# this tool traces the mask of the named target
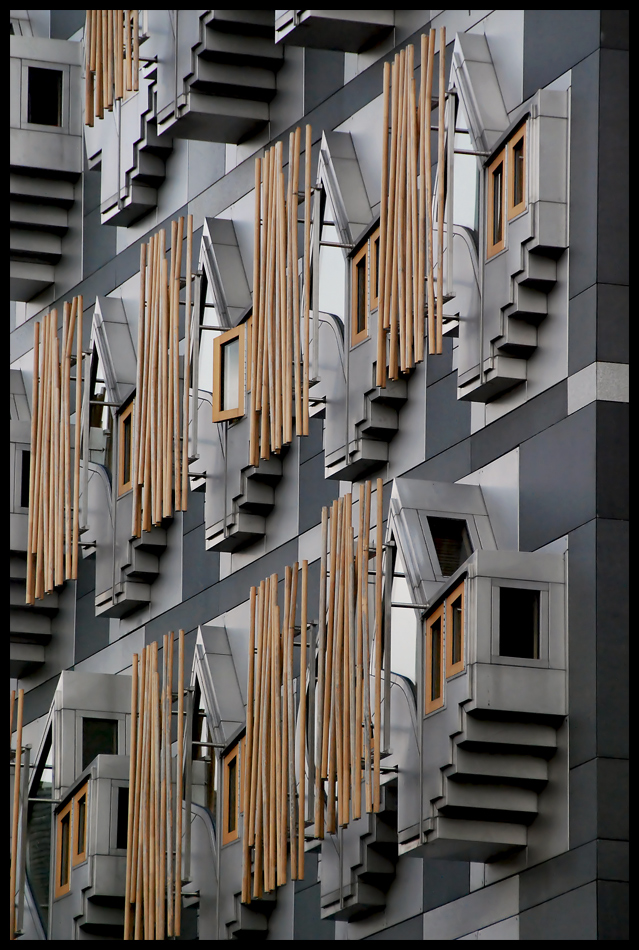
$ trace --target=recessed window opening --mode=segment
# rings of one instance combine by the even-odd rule
[[[22,450],[21,482],[20,497],[20,507],[29,507],[29,488],[30,466],[30,450]]]
[[[502,199],[503,177],[503,162],[492,171],[493,181],[493,187],[492,191],[493,203],[492,214],[493,228],[492,241],[493,245],[497,245],[502,241],[503,235],[503,210]]]
[[[62,818],[60,824],[60,861],[58,885],[61,888],[69,883],[70,865],[70,844],[71,814],[70,809]]]
[[[128,787],[118,787],[117,815],[116,838],[116,848],[121,849],[126,849],[127,845],[128,817],[128,811],[129,791]]]
[[[520,205],[524,199],[524,138],[518,140],[513,147],[513,205],[516,206]]]
[[[442,686],[441,679],[442,637],[442,627],[441,618],[438,618],[432,625],[431,632],[430,695],[431,702],[433,702],[441,697],[441,690]]]
[[[237,409],[239,405],[239,366],[240,342],[237,337],[222,347],[222,357],[221,361],[222,383],[221,389],[222,395],[222,410]]]
[[[462,609],[462,597],[460,596],[451,604],[452,630],[452,665],[459,663],[462,659],[462,622],[463,618]]]
[[[367,261],[365,256],[357,264],[357,298],[356,331],[357,335],[366,331],[366,267]]]
[[[428,522],[431,532],[442,576],[451,576],[471,554],[473,550],[465,520],[434,517],[428,517]]]
[[[61,127],[62,77],[62,71],[35,67],[28,67],[28,123],[58,127]]]
[[[374,260],[373,291],[372,296],[376,301],[379,296],[379,271],[380,249],[380,237],[377,237],[374,242]]]
[[[75,856],[85,855],[86,849],[86,812],[87,796],[86,791],[77,801],[75,840]]]
[[[501,656],[534,659],[539,659],[539,605],[540,591],[507,587],[500,587],[499,626],[499,652]]]
[[[118,720],[84,717],[82,721],[82,771],[86,768],[98,754],[118,754]]]
[[[228,799],[229,804],[228,807],[227,826],[226,830],[228,834],[236,831],[237,796],[237,756],[230,761],[228,768],[227,779],[229,784]]]
[[[123,482],[130,482],[131,478],[131,415],[124,420],[123,429],[123,449],[124,461]]]

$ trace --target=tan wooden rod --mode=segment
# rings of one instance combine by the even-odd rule
[[[94,10],[86,12],[84,37],[85,49],[85,124],[92,127],[96,118],[103,118],[104,110],[112,111],[114,102],[121,102],[129,93],[138,91],[139,75],[139,10]]]

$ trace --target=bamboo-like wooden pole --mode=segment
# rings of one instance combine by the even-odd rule
[[[253,293],[252,308],[253,342],[251,354],[251,367],[250,378],[251,392],[250,415],[249,452],[250,465],[257,466],[259,462],[259,451],[257,443],[257,387],[258,331],[260,303],[260,255],[261,245],[260,241],[261,233],[261,174],[262,162],[260,158],[255,159],[255,190],[254,223],[253,276]]]
[[[317,665],[318,672],[314,761],[315,765],[315,798],[314,837],[321,839],[324,835],[324,815],[323,792],[321,765],[325,722],[323,712],[326,654],[326,596],[328,520],[329,508],[324,506],[322,510],[321,537],[320,585],[319,594],[319,631]],[[316,658],[311,657],[313,664]]]
[[[159,233],[159,239],[156,251],[158,255],[156,274],[155,329],[153,342],[152,385],[153,400],[151,462],[153,476],[153,525],[160,525],[162,516],[162,457],[163,453],[162,428],[162,368],[160,352],[162,336],[164,297],[163,290],[166,284],[165,233],[163,228]]]
[[[242,765],[242,773],[244,810],[242,844],[242,903],[250,903],[250,881],[251,871],[250,867],[249,838],[251,790],[251,764],[253,760],[254,712],[256,625],[257,589],[253,585],[250,591],[249,645],[248,660],[248,680],[246,714],[246,737],[244,761]]]
[[[64,351],[65,371],[65,464],[65,537],[66,549],[65,578],[72,578],[73,564],[72,549],[73,545],[72,532],[72,489],[70,417],[71,413],[70,388],[71,351],[75,327],[78,317],[78,306],[79,300],[77,296],[72,301]]]
[[[17,854],[19,819],[22,743],[24,696],[24,689],[20,688],[18,692],[16,743],[14,766],[14,786],[12,824],[10,880],[10,940],[15,939],[15,907],[17,871]]]
[[[179,301],[183,235],[184,225],[184,216],[179,217],[177,231],[177,242],[175,260],[174,291],[174,304],[171,322],[171,346],[172,358],[171,365],[173,405],[173,423],[172,428],[174,465],[174,506],[176,511],[183,510],[181,491],[182,482],[180,468],[180,424],[179,401]]]
[[[363,642],[363,585],[366,580],[363,575],[364,522],[365,492],[364,485],[360,483],[359,490],[358,522],[357,567],[356,616],[356,656],[355,721],[356,725],[355,750],[353,766],[355,776],[353,798],[353,818],[361,818],[361,772],[362,744],[363,690],[362,676],[363,672],[363,662],[362,658]]]
[[[304,294],[304,334],[303,357],[303,411],[302,434],[306,436],[309,434],[309,377],[310,355],[310,265],[311,191],[312,127],[307,123],[305,135],[305,194],[304,201],[305,207],[304,230],[304,274],[303,278]],[[295,199],[295,211],[294,220],[297,220],[297,199]],[[296,130],[296,142],[299,134]],[[298,146],[296,154],[300,155]],[[297,194],[297,185],[294,192]],[[295,246],[297,252],[297,240]],[[297,273],[297,265],[294,272]]]
[[[373,779],[373,810],[378,813],[380,809],[380,758],[382,733],[381,724],[381,681],[382,659],[382,621],[383,615],[382,580],[383,534],[382,529],[383,507],[383,479],[378,477],[376,489],[376,535],[375,558],[375,690],[374,711],[375,733]],[[385,715],[389,715],[389,710],[385,708]],[[390,597],[391,593],[387,592],[386,596]]]
[[[355,772],[354,756],[355,750],[355,703],[354,680],[355,650],[355,627],[354,604],[355,589],[354,566],[354,544],[352,522],[352,493],[348,494],[348,512],[346,524],[347,536],[346,571],[346,586],[347,590],[345,616],[345,623],[346,633],[345,637],[346,657],[344,666],[346,687],[345,692],[345,720],[347,737],[345,761],[345,785],[347,797],[346,817],[349,818],[348,800],[353,801],[353,779]]]
[[[56,514],[59,485],[58,479],[59,417],[59,390],[58,385],[59,359],[58,355],[59,349],[57,327],[57,309],[52,314],[52,324],[50,362],[51,408],[49,463],[50,467],[49,490],[49,512],[48,527],[49,569],[47,581],[47,591],[52,591],[56,583],[57,563],[57,545]]]
[[[115,80],[115,100],[122,100],[123,94],[123,10],[114,10],[114,58]]]
[[[179,936],[181,931],[182,881],[182,826],[183,804],[183,763],[184,741],[184,687],[185,637],[184,630],[180,628],[178,636],[178,681],[177,686],[178,702],[177,761],[176,804],[176,846],[175,869],[175,894],[174,927],[175,934]],[[190,821],[191,817],[187,815],[185,820]],[[191,741],[189,736],[186,741]]]
[[[30,491],[30,513],[33,519],[33,526],[30,551],[33,565],[33,579],[27,589],[28,594],[31,598],[29,602],[34,604],[35,598],[42,597],[43,591],[41,582],[42,568],[42,562],[40,552],[40,539],[42,535],[43,500],[42,495],[42,455],[43,417],[45,394],[43,386],[44,376],[46,329],[46,319],[40,324],[35,324],[38,328],[39,346],[38,358],[34,360],[34,379],[37,384],[37,405],[33,402],[32,409],[36,417],[36,438],[32,445],[31,467],[34,474],[33,491]]]
[[[28,537],[27,546],[26,604],[33,604],[35,588],[34,561],[32,553],[34,543],[33,539],[34,531],[36,501],[34,491],[37,453],[39,392],[39,356],[40,324],[36,322],[34,329],[34,347],[31,408],[31,431],[29,481]]]
[[[266,687],[264,695],[266,709],[264,718],[265,738],[264,788],[265,794],[264,806],[265,850],[265,890],[272,892],[275,887],[274,827],[275,819],[274,799],[272,794],[275,775],[274,764],[275,756],[273,726],[273,663],[272,659],[273,649],[273,631],[276,594],[273,583],[274,575],[271,575],[269,590],[269,610],[267,634]]]
[[[106,106],[109,112],[113,110],[113,68],[114,64],[113,33],[113,17],[114,11],[108,9],[107,14],[107,70],[106,81],[107,99]]]
[[[286,565],[285,572],[284,601],[284,612],[282,628],[282,672],[281,676],[283,692],[282,713],[282,754],[281,771],[278,781],[281,787],[280,798],[280,810],[278,814],[278,820],[280,824],[280,835],[283,840],[284,859],[286,862],[287,850],[289,845],[288,826],[288,805],[289,767],[290,758],[289,751],[289,738],[291,731],[291,722],[292,698],[289,694],[290,664],[290,659],[292,651],[289,637],[290,625],[292,574],[292,567]]]
[[[326,670],[324,688],[323,717],[323,739],[321,765],[321,778],[328,778],[328,752],[332,686],[332,666],[334,619],[334,608],[336,577],[337,569],[336,564],[338,517],[338,500],[335,499],[332,506],[330,517],[331,540],[330,545],[330,573],[328,607],[326,651]]]
[[[418,309],[418,265],[419,247],[418,224],[418,194],[417,189],[418,153],[417,103],[414,70],[414,51],[411,45],[410,84],[409,88],[410,142],[409,166],[411,223],[411,261],[410,274],[412,286],[410,314],[411,324],[410,331],[407,335],[408,343],[408,364],[410,368],[415,367],[417,347],[418,323],[417,315]]]
[[[90,14],[90,39],[89,46],[90,50],[89,65],[89,70],[95,73],[96,67],[96,48],[97,26],[97,10],[86,11]]]
[[[191,355],[192,285],[193,226],[193,214],[188,214],[187,219],[187,245],[186,278],[185,331],[185,345],[183,395],[182,453],[182,487],[181,491],[183,510],[187,510],[188,501],[189,431],[189,415]],[[197,412],[197,394],[194,394],[194,407]]]
[[[265,634],[268,610],[267,582],[262,579],[258,594],[258,627],[256,665],[256,693],[254,707],[254,720],[255,750],[251,767],[252,784],[250,812],[249,841],[255,844],[254,852],[255,860],[254,864],[253,897],[260,897],[264,891],[263,862],[262,805],[263,799],[262,764],[263,730],[262,714],[265,679]]]
[[[384,321],[386,294],[386,258],[388,251],[387,220],[388,222],[389,188],[388,174],[389,168],[389,121],[391,65],[385,62],[383,76],[382,160],[380,211],[379,268],[377,277],[378,283],[378,301],[377,351],[376,372],[376,385],[383,388],[386,384],[386,336],[384,326]]]
[[[173,815],[173,801],[171,737],[173,682],[174,654],[174,631],[170,631],[168,639],[168,646],[166,696],[165,719],[166,741],[166,791],[167,857],[167,887],[166,896],[167,936],[172,938],[175,934],[174,905],[174,885],[175,881],[174,868],[174,853],[175,849]]]
[[[399,207],[399,232],[402,237],[398,245],[398,255],[399,343],[399,364],[402,372],[406,371],[407,367],[406,358],[406,344],[408,299],[406,291],[409,278],[408,245],[409,239],[406,202],[407,182],[408,131],[409,121],[408,111],[409,61],[409,48],[402,51],[403,61],[401,95],[401,119],[399,185],[400,202]]]
[[[398,352],[399,323],[401,325],[401,301],[403,270],[401,266],[403,237],[401,200],[402,178],[404,95],[405,51],[401,51],[396,65],[397,101],[396,124],[396,163],[394,185],[395,194],[394,213],[394,232],[391,289],[389,362],[389,377],[394,380],[398,378],[399,365]]]
[[[129,790],[127,824],[127,843],[124,916],[124,940],[130,939],[131,911],[130,893],[133,856],[133,831],[135,807],[135,790],[137,751],[137,702],[138,680],[138,655],[133,653],[132,668],[131,693],[131,720],[129,754],[130,759],[129,766]]]
[[[295,770],[295,726],[293,692],[294,641],[298,583],[298,563],[296,562],[292,569],[289,617],[288,644],[287,692],[288,698],[288,777],[289,799],[289,835],[290,845],[291,879],[295,880],[299,879],[298,867],[297,830],[296,793]]]
[[[93,31],[93,11],[87,10],[85,18],[84,40],[85,44],[85,124],[91,127],[94,125],[93,100],[93,77],[90,66],[92,45],[94,44]]]
[[[252,708],[250,712],[252,720],[251,727],[251,751],[250,766],[251,770],[250,781],[248,839],[250,847],[255,843],[255,821],[260,738],[259,719],[259,712],[261,708],[261,681],[263,646],[264,591],[265,585],[263,580],[257,591],[257,617],[254,686],[255,693]]]
[[[82,388],[82,377],[83,357],[82,353],[83,333],[83,295],[77,295],[77,330],[76,353],[76,396],[75,419],[74,454],[73,509],[71,564],[71,578],[77,580],[78,560],[79,524],[80,461],[81,440]],[[85,406],[85,411],[89,413],[89,406]],[[83,500],[86,509],[87,498]]]
[[[132,862],[130,885],[130,889],[128,897],[129,902],[136,904],[136,921],[138,914],[138,884],[141,879],[142,866],[139,857],[140,831],[140,824],[142,812],[141,791],[143,764],[144,712],[145,708],[144,703],[146,684],[146,667],[144,651],[138,656],[138,691],[136,733],[135,782],[133,790],[134,814],[132,834]]]
[[[284,175],[281,169],[281,143],[277,144],[278,164],[277,183],[276,224],[275,307],[274,321],[275,335],[275,352],[274,356],[275,372],[275,438],[272,448],[279,452],[282,446],[283,399],[284,357],[282,339],[285,320],[286,298],[286,257],[287,249],[286,220],[284,208],[285,200],[285,194]]]
[[[159,727],[158,732],[159,774],[160,800],[157,825],[157,837],[159,841],[157,892],[158,914],[157,939],[164,939],[165,929],[165,900],[168,868],[166,860],[167,846],[167,789],[166,768],[167,748],[166,725],[167,718],[166,712],[168,672],[167,668],[168,652],[168,634],[163,634],[162,674],[159,685]]]
[[[154,438],[152,438],[152,406],[155,395],[152,391],[152,372],[154,329],[155,271],[157,235],[153,235],[147,248],[148,258],[147,280],[148,284],[148,297],[145,314],[145,343],[143,355],[144,361],[142,421],[141,443],[142,447],[139,461],[138,478],[143,487],[142,500],[142,529],[150,532],[152,524],[152,477],[151,454]]]
[[[160,837],[159,832],[161,824],[160,805],[160,778],[161,774],[160,763],[159,695],[158,650],[158,644],[156,640],[151,644],[152,658],[152,764],[151,831],[153,843],[151,897],[153,904],[153,922],[152,939],[158,939],[161,931],[160,881]]]
[[[391,70],[391,131],[390,154],[390,169],[388,183],[388,211],[386,225],[386,249],[383,308],[382,321],[384,329],[389,329],[391,321],[392,288],[395,281],[394,275],[395,267],[395,205],[397,178],[397,139],[399,124],[398,120],[399,98],[399,54],[396,54]]]
[[[284,442],[289,443],[292,439],[293,361],[293,262],[295,257],[297,230],[297,222],[293,215],[293,184],[295,160],[295,132],[291,131],[289,135],[289,160],[287,202],[287,270],[286,293],[285,328],[284,384],[284,401],[285,423]]]
[[[370,697],[370,645],[368,611],[368,562],[370,522],[371,484],[369,480],[365,484],[364,524],[364,539],[362,569],[363,581],[362,614],[363,638],[363,683],[364,717],[364,748],[365,770],[365,797],[367,814],[372,811],[371,764],[371,720]]]
[[[304,876],[305,809],[306,785],[306,687],[307,665],[307,628],[308,606],[308,560],[302,560],[301,616],[300,620],[301,630],[300,681],[299,742],[299,807],[298,830],[298,879],[302,880]]]
[[[164,383],[163,416],[164,434],[163,497],[163,517],[171,516],[172,510],[173,431],[173,377],[172,366],[173,362],[172,343],[173,334],[172,329],[174,309],[174,275],[176,267],[177,233],[177,222],[172,220],[171,236],[170,265],[167,265],[166,310],[164,331],[165,335],[162,345],[162,351],[166,356]]]
[[[436,353],[435,316],[435,302],[433,278],[433,233],[432,210],[432,175],[431,132],[432,90],[434,58],[435,30],[431,29],[429,37],[424,125],[425,143],[426,189],[425,199],[426,205],[426,230],[428,269],[427,273],[428,283],[428,353]]]
[[[103,65],[103,48],[102,29],[103,11],[95,10],[95,56],[93,68],[95,69],[95,114],[97,118],[103,118],[104,112],[104,88]]]
[[[273,639],[273,650],[272,654],[273,666],[273,724],[275,755],[275,771],[273,777],[273,786],[271,792],[275,806],[275,813],[273,823],[275,838],[276,881],[278,886],[286,882],[286,857],[285,840],[282,835],[282,808],[283,802],[281,777],[282,773],[282,739],[281,718],[282,714],[281,665],[280,608],[276,602],[274,608]]]
[[[262,410],[264,331],[264,312],[266,287],[267,249],[267,224],[269,209],[270,154],[267,150],[262,161],[261,174],[261,196],[260,203],[261,207],[260,228],[260,255],[259,290],[257,308],[257,327],[254,332],[256,343],[255,376],[255,404],[257,413]],[[256,432],[256,445],[259,440],[259,436]]]
[[[141,751],[138,808],[139,812],[138,827],[138,864],[136,888],[136,905],[135,940],[148,937],[148,858],[149,854],[148,825],[148,773],[149,753],[148,700],[150,677],[150,660],[148,648],[144,648],[141,658],[142,662],[140,719]]]
[[[426,77],[428,66],[428,36],[422,33],[421,42],[420,89],[419,96],[419,175],[418,238],[417,307],[416,326],[416,362],[423,362],[424,350],[424,314],[425,296],[424,292],[426,243],[426,150],[425,146],[426,138],[430,136],[430,129],[426,127],[425,118],[426,84]]]
[[[134,413],[134,429],[133,450],[131,458],[131,477],[133,490],[132,507],[132,537],[139,538],[141,534],[141,497],[140,484],[138,476],[141,450],[142,416],[143,392],[145,333],[144,319],[145,311],[146,273],[146,244],[140,243],[140,270],[137,351],[136,382],[136,395]]]
[[[414,47],[411,43],[407,48],[406,69],[406,90],[405,94],[406,108],[406,173],[406,214],[405,223],[406,245],[405,270],[406,283],[405,288],[405,312],[404,361],[405,370],[409,369],[414,365],[412,356],[413,334],[413,283],[414,279],[413,252],[415,245],[413,226],[413,193],[415,170],[413,166],[414,130]]]
[[[335,732],[337,795],[337,803],[338,809],[337,820],[339,825],[345,824],[344,817],[344,809],[345,793],[343,777],[344,773],[343,697],[344,686],[342,665],[344,624],[343,623],[344,600],[345,554],[345,500],[342,496],[339,500],[338,560],[336,627],[333,653]]]
[[[438,119],[438,261],[437,284],[436,350],[437,355],[442,353],[443,297],[444,279],[443,273],[444,241],[444,217],[445,195],[444,189],[445,177],[445,158],[444,154],[445,132],[445,69],[446,47],[446,28],[441,26],[439,34],[440,53],[439,58],[439,96]]]
[[[139,91],[139,10],[135,9],[134,8],[132,18],[133,44],[133,91],[135,92]]]
[[[64,382],[63,378],[64,370],[64,356],[65,334],[68,324],[68,301],[63,307],[63,317],[62,334],[60,342],[60,350],[56,352],[55,372],[56,388],[57,439],[56,452],[56,479],[57,483],[55,503],[56,559],[56,586],[61,585],[64,581],[64,497],[65,493],[63,480],[64,474],[64,439],[65,435],[64,416]],[[67,318],[65,327],[64,313],[67,309]]]
[[[43,417],[41,462],[42,470],[42,479],[41,488],[42,506],[38,538],[38,545],[41,552],[42,570],[41,595],[50,590],[48,579],[49,575],[49,540],[50,534],[49,517],[50,495],[49,485],[52,474],[50,460],[51,436],[51,404],[52,400],[51,371],[52,323],[50,312],[45,317],[46,330],[45,341],[45,359],[43,369],[43,380],[42,387],[45,399]]]

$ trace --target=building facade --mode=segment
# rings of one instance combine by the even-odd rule
[[[20,939],[254,939],[286,940],[627,939],[628,229],[628,11],[148,11],[11,11],[11,490],[12,930]]]

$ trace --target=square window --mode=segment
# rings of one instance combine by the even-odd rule
[[[58,813],[56,824],[56,853],[55,876],[55,898],[61,897],[70,891],[71,855],[71,822],[73,801],[69,801],[67,805]]]
[[[540,659],[540,591],[513,587],[499,587],[499,652],[500,656],[532,659]]]
[[[440,572],[443,577],[451,576],[473,552],[466,521],[462,519],[432,517],[428,516],[428,522],[439,564]]]
[[[73,803],[74,841],[72,865],[75,866],[86,860],[87,842],[87,814],[88,784],[85,784],[80,792],[74,796]]]
[[[100,754],[118,754],[118,719],[104,719],[89,717],[82,717],[82,771]]]
[[[35,67],[28,67],[28,86],[27,119],[28,123],[58,127],[62,126],[62,72],[58,70]]]
[[[239,836],[239,755],[240,745],[238,744],[224,758],[224,766],[223,770],[224,782],[223,805],[223,845],[236,840]]]
[[[121,495],[132,489],[132,441],[133,431],[132,426],[134,401],[131,401],[121,414],[119,418],[118,445],[119,458],[118,471],[118,494]]]
[[[213,366],[212,421],[217,422],[244,416],[244,389],[245,377],[244,373],[245,333],[245,323],[220,335],[213,340]]]
[[[524,124],[508,143],[508,216],[509,220],[526,210],[526,125]]]
[[[505,150],[502,149],[489,166],[487,170],[487,219],[486,252],[487,259],[494,256],[505,248],[505,218],[504,214],[505,202]]]
[[[425,715],[444,705],[443,684],[444,632],[443,628],[444,618],[444,603],[426,620],[425,655]]]
[[[446,677],[450,677],[462,671],[465,667],[464,651],[465,647],[464,627],[465,623],[465,586],[463,582],[449,594],[446,600]]]

